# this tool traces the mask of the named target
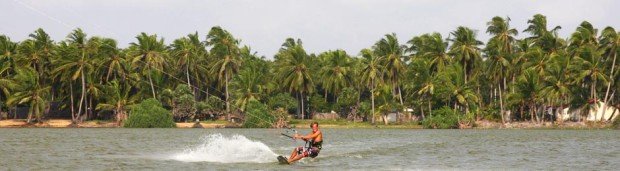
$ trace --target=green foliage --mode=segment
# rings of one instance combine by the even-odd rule
[[[223,101],[219,98],[215,96],[210,96],[206,101],[206,106],[202,106],[205,108],[203,108],[204,110],[217,111],[222,111],[225,109],[225,105]]]
[[[318,94],[312,94],[314,95],[310,96],[310,100],[309,105],[311,110],[317,112],[323,113],[328,112],[332,110],[332,105],[326,101],[326,100],[322,95]]]
[[[269,97],[268,101],[268,105],[270,109],[284,108],[285,109],[289,112],[294,111],[297,107],[297,100],[294,98],[288,93],[280,93],[276,95]]]
[[[356,105],[357,102],[359,97],[359,93],[356,89],[352,88],[349,87],[349,88],[342,89],[344,90],[339,94],[339,98],[337,103],[340,108],[344,108]]]
[[[433,114],[431,117],[427,117],[426,119],[422,121],[422,125],[426,128],[444,129],[457,128],[458,128],[459,116],[463,115],[461,113],[450,108],[450,107],[445,106],[437,110],[433,110]]]
[[[183,120],[187,121],[188,119],[192,121],[194,117],[197,110],[196,107],[196,103],[195,98],[191,91],[190,87],[184,84],[180,84],[182,85],[178,85],[174,92],[174,97],[173,99],[174,103],[172,112],[175,119],[175,120],[179,121]]]
[[[371,102],[367,101],[362,101],[360,104],[358,115],[359,115],[363,117],[372,117],[372,110]]]
[[[132,109],[127,120],[123,126],[127,128],[172,128],[176,126],[171,113],[162,107],[161,103],[157,99],[151,98],[141,102],[141,103],[134,107]]]
[[[275,116],[270,114],[268,108],[267,110],[267,105],[263,104],[256,100],[250,100],[247,106],[247,109],[245,115],[245,121],[243,125],[244,127],[249,128],[267,128],[272,127],[272,126],[276,120]]]

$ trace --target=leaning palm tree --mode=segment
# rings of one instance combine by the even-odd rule
[[[375,121],[375,91],[378,85],[382,80],[383,70],[382,72],[382,67],[380,64],[381,59],[374,54],[372,50],[368,49],[364,49],[361,51],[361,55],[363,58],[362,65],[363,67],[360,73],[361,78],[360,81],[370,90],[371,96],[371,108],[372,116],[371,121],[374,125]]]
[[[37,118],[37,122],[40,122],[43,115],[48,104],[48,97],[50,89],[49,85],[40,84],[38,73],[30,67],[26,67],[17,69],[17,74],[13,79],[14,82],[20,86],[15,86],[10,97],[7,99],[7,103],[10,106],[21,104],[27,104],[29,107],[28,118],[27,122],[31,123],[33,115]]]
[[[157,98],[156,93],[155,87],[152,76],[155,70],[161,71],[166,63],[167,48],[165,46],[163,38],[158,39],[157,35],[149,35],[143,32],[135,38],[139,41],[130,43],[130,56],[132,57],[131,62],[134,67],[142,71],[142,75],[148,78],[152,93],[153,98]]]
[[[617,54],[620,53],[620,32],[616,32],[613,27],[606,27],[602,32],[600,38],[600,48],[603,48],[604,53],[607,57],[607,66],[610,66],[609,73],[610,80],[612,80],[616,76],[614,75],[616,68],[615,69]],[[604,103],[607,107],[608,100],[609,98],[609,94],[613,81],[609,81],[607,85],[606,92],[604,98]],[[613,59],[610,61],[608,60]]]
[[[305,115],[304,100],[306,95],[313,91],[314,85],[311,75],[312,72],[308,69],[309,64],[310,66],[311,59],[306,53],[301,43],[293,45],[286,47],[290,44],[285,43],[276,56],[276,71],[278,79],[282,84],[281,86],[289,92],[292,93],[296,93],[299,103],[300,118],[304,119]]]
[[[228,114],[228,119],[230,119],[230,113],[229,86],[229,82],[238,71],[242,61],[240,59],[240,50],[238,46],[240,40],[236,40],[229,32],[225,30],[220,27],[213,27],[209,32],[207,36],[207,45],[211,46],[210,53],[212,57],[215,60],[211,66],[211,74],[217,75],[218,82],[220,86],[225,88],[225,94],[226,110]]]

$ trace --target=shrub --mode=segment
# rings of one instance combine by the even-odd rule
[[[172,112],[175,120],[178,121],[182,121],[193,120],[194,117],[197,110],[195,98],[191,91],[190,87],[184,84],[182,84],[177,86],[174,92],[173,103],[173,108]]]
[[[458,128],[458,125],[459,117],[461,114],[459,111],[455,112],[452,108],[445,106],[437,110],[433,110],[432,115],[431,117],[427,117],[426,119],[422,121],[422,125],[426,128],[444,129],[457,128]]]
[[[245,117],[245,121],[243,125],[244,127],[249,128],[267,128],[272,127],[272,125],[276,120],[275,116],[271,115],[268,110],[266,105],[259,102],[260,101],[254,100],[250,100],[248,103],[246,110]]]
[[[170,112],[163,108],[161,103],[157,100],[153,98],[143,101],[131,110],[127,120],[124,124],[124,127],[129,128],[166,128],[177,127]]]
[[[290,112],[293,111],[295,111],[297,107],[297,100],[287,93],[280,93],[276,95],[269,97],[268,102],[269,108],[273,110],[279,108],[283,108]]]
[[[317,94],[313,94],[315,95],[310,96],[310,100],[308,105],[310,106],[311,110],[316,112],[323,113],[330,112],[331,108],[331,106],[330,104],[326,102],[325,98],[321,95]]]

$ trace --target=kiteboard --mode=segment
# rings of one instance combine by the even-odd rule
[[[280,165],[281,164],[289,164],[288,160],[286,160],[288,159],[282,156],[278,156],[277,159]]]

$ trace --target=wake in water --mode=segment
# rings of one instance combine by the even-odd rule
[[[234,135],[231,137],[226,137],[220,134],[211,134],[202,139],[204,141],[199,146],[187,149],[184,152],[174,155],[172,159],[187,162],[207,162],[230,163],[262,163],[275,162],[276,154],[267,146],[263,143],[258,141],[252,141],[241,135]]]

